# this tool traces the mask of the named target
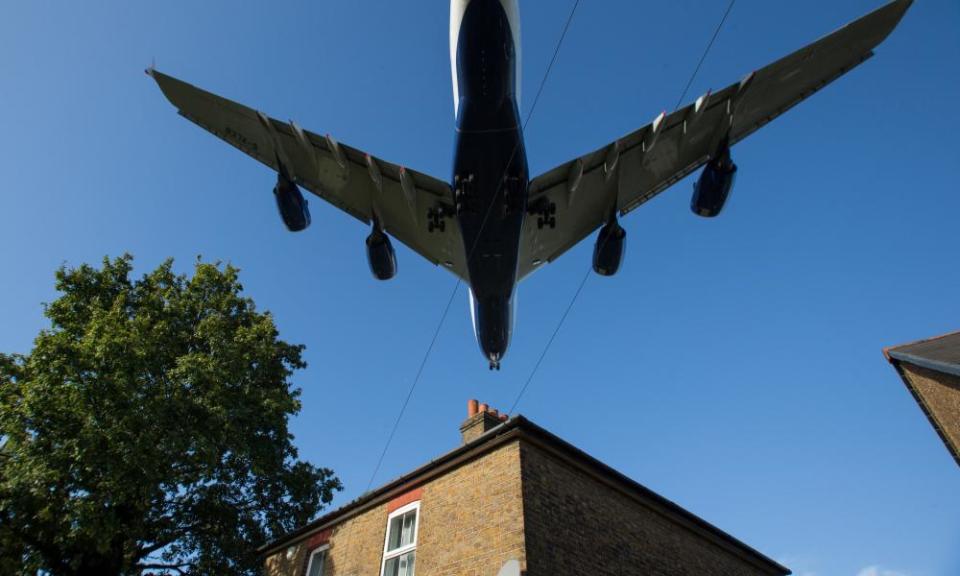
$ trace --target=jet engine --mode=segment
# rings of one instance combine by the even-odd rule
[[[296,184],[282,174],[278,174],[278,178],[274,193],[277,204],[278,210],[285,225],[290,232],[299,232],[310,226],[311,220],[307,201],[303,196]]]
[[[390,240],[386,233],[383,232],[379,226],[375,224],[374,228],[370,235],[366,238],[366,244],[368,261],[372,274],[379,280],[388,280],[394,277],[397,272],[397,262],[395,252]]]
[[[694,185],[694,191],[691,201],[691,208],[694,213],[703,217],[715,217],[720,213],[734,185],[737,168],[736,164],[731,160],[729,145],[722,145],[719,153],[707,163],[700,177]]]
[[[595,244],[593,259],[593,271],[602,276],[612,276],[617,273],[622,262],[625,250],[626,231],[621,227],[614,216],[600,231]]]

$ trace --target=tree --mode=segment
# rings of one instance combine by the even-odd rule
[[[312,519],[342,486],[332,471],[299,460],[286,421],[300,410],[299,391],[288,382],[294,370],[305,368],[301,347],[280,340],[271,315],[257,311],[251,299],[243,297],[236,268],[197,261],[192,278],[172,272],[172,261],[131,282],[132,257],[105,259],[100,269],[86,265],[58,269],[55,285],[62,295],[44,308],[52,326],[40,332],[29,355],[0,355],[0,572],[7,574],[103,575],[122,574],[257,574],[261,570],[255,547]]]

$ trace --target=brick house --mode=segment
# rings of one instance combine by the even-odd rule
[[[950,334],[884,349],[884,355],[897,371],[904,383],[955,460],[960,466],[960,331]]]
[[[715,527],[604,464],[523,417],[507,418],[471,399],[467,419],[460,427],[463,441],[458,448],[261,548],[268,576],[423,576],[497,576],[508,561],[516,561],[526,576],[708,575],[787,575],[791,571]]]

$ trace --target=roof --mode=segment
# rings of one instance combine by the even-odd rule
[[[657,513],[661,514],[743,559],[768,571],[787,575],[790,570],[732,536],[605,464],[522,416],[513,417],[477,438],[384,485],[309,523],[259,548],[260,555],[268,555],[312,533],[327,529],[384,503],[453,469],[482,456],[508,443],[521,439],[544,449],[572,464],[601,477]]]
[[[884,353],[890,363],[894,366],[907,388],[958,465],[960,465],[960,421],[956,416],[960,407],[960,389],[957,384],[960,373],[960,331],[944,335],[884,349]],[[924,379],[917,379],[914,369],[905,370],[903,364],[930,371],[939,375],[931,378],[941,386],[941,393],[932,393],[933,389],[920,384]]]
[[[890,362],[896,361],[907,362],[928,369],[953,375],[960,376],[960,331],[907,344],[886,348],[884,352]]]

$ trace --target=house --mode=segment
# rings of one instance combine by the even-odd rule
[[[884,349],[884,355],[897,371],[906,386],[956,461],[960,466],[960,331],[950,334]]]
[[[743,543],[580,450],[520,415],[508,418],[471,399],[466,420],[461,424],[462,444],[454,450],[261,548],[268,576],[497,576],[507,562],[516,561],[526,576],[681,575],[787,575],[790,571]]]

